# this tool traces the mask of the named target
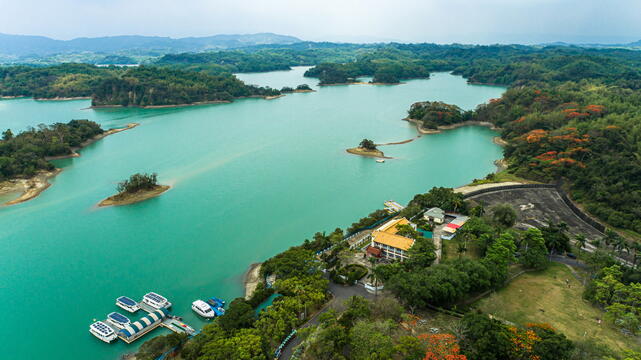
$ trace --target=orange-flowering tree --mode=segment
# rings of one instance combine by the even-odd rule
[[[422,334],[417,337],[426,345],[426,354],[423,360],[468,360],[465,355],[460,354],[460,347],[455,336],[451,334]]]

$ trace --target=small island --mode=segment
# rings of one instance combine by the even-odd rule
[[[169,189],[171,187],[166,185],[161,185],[157,183],[157,173],[147,174],[136,173],[120,183],[118,183],[117,188],[118,193],[103,200],[97,205],[101,207],[108,206],[114,206],[127,205],[143,201],[160,195]]]
[[[360,143],[358,147],[352,148],[345,150],[349,153],[363,156],[383,158],[390,158],[385,156],[383,152],[377,149],[377,145],[373,141],[369,139],[363,139]]]
[[[297,93],[312,92],[316,92],[307,84],[301,84],[296,87],[297,88],[288,87],[284,87],[279,91],[284,94],[289,93]]]

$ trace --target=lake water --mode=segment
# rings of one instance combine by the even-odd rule
[[[22,129],[42,123],[66,122],[71,119],[88,118],[110,128],[137,121],[142,126],[108,137],[82,150],[81,157],[56,162],[64,171],[52,181],[52,186],[33,201],[0,209],[0,302],[4,313],[0,336],[3,359],[114,359],[121,354],[134,351],[144,340],[130,346],[121,341],[109,345],[101,342],[88,333],[89,323],[119,309],[114,304],[115,297],[125,295],[138,299],[148,291],[156,291],[173,301],[173,313],[185,317],[186,322],[198,328],[205,324],[189,310],[193,299],[217,296],[230,300],[243,294],[242,275],[250,263],[259,262],[319,232],[344,227],[379,207],[389,198],[405,204],[415,194],[437,186],[460,186],[495,170],[493,163],[503,153],[491,140],[495,133],[484,127],[467,127],[421,138],[405,145],[382,147],[386,154],[395,158],[382,164],[344,152],[365,137],[381,143],[405,140],[416,136],[416,129],[402,120],[413,101],[442,100],[468,109],[501,95],[503,88],[467,84],[464,79],[440,72],[428,80],[415,80],[396,86],[351,85],[317,88],[318,92],[293,94],[275,100],[247,99],[228,104],[169,109],[114,109],[86,110],[90,101],[40,102],[26,99],[0,100],[0,128]],[[160,181],[174,188],[157,198],[126,207],[96,208],[98,201],[115,193],[115,184],[136,172],[158,172]],[[240,75],[247,82],[278,87],[317,82],[303,77],[303,67],[291,71]],[[163,334],[164,330],[157,329],[151,335]]]

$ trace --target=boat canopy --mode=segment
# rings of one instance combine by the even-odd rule
[[[117,299],[118,303],[119,302],[129,306],[134,306],[138,304],[131,298],[124,296],[122,296]]]
[[[130,321],[127,317],[117,312],[113,312],[108,315],[108,317],[111,319],[119,323],[124,324],[129,323]]]
[[[158,322],[163,320],[169,313],[168,309],[162,308],[151,313],[137,321],[125,327],[121,330],[119,332],[127,338],[130,338],[144,329]]]

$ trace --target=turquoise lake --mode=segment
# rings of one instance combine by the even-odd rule
[[[171,311],[198,329],[205,324],[189,309],[193,299],[215,296],[230,300],[243,294],[242,277],[248,265],[265,259],[310,237],[316,232],[343,228],[374,210],[390,199],[403,203],[434,186],[458,187],[495,170],[494,161],[502,157],[502,149],[491,142],[495,132],[483,127],[467,127],[423,137],[408,144],[382,147],[386,155],[394,157],[383,164],[344,152],[365,137],[382,144],[416,137],[416,128],[402,120],[413,101],[440,100],[468,109],[501,95],[505,88],[467,84],[463,78],[439,72],[427,80],[413,80],[397,86],[363,85],[316,87],[316,79],[303,78],[304,67],[289,71],[238,75],[248,83],[278,87],[310,83],[318,92],[292,94],[274,100],[246,99],[227,104],[167,109],[111,109],[87,110],[89,100],[45,102],[26,99],[0,100],[0,129],[23,130],[30,126],[80,119],[92,119],[108,129],[137,121],[141,126],[106,138],[82,150],[81,157],[56,161],[63,171],[38,198],[19,205],[0,208],[0,302],[5,313],[0,332],[2,359],[115,359],[122,354],[135,351],[144,340],[128,346],[122,340],[112,344],[101,343],[88,332],[89,323],[119,309],[114,304],[115,298],[123,294],[139,300],[149,290],[165,295],[174,305]],[[136,172],[157,172],[161,183],[172,185],[172,189],[158,198],[125,207],[96,208],[97,203],[115,192],[115,184]],[[143,339],[166,332],[158,329]]]

